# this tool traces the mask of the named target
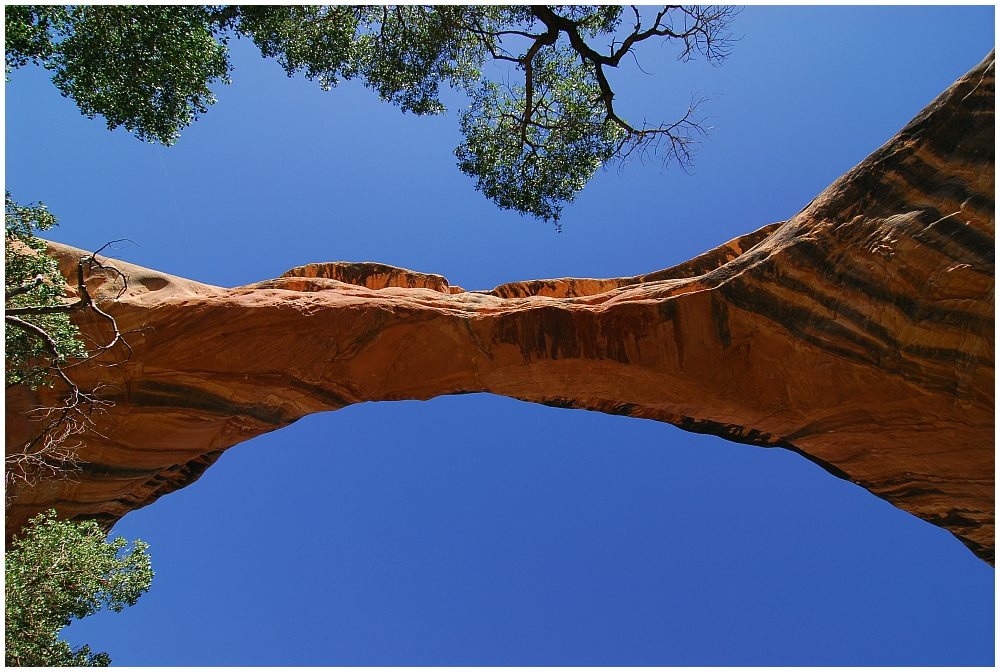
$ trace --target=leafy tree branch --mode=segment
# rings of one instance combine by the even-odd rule
[[[169,145],[215,101],[213,85],[229,82],[228,40],[250,38],[265,57],[275,58],[290,77],[300,72],[326,89],[355,78],[406,113],[443,114],[442,85],[467,93],[472,104],[459,115],[464,139],[456,150],[459,168],[475,180],[476,188],[501,207],[558,222],[564,204],[572,201],[598,168],[638,152],[690,167],[695,143],[706,131],[697,115],[701,101],[695,101],[673,120],[651,125],[630,123],[615,107],[615,92],[607,74],[644,42],[654,40],[678,43],[682,62],[700,54],[714,63],[726,58],[733,43],[727,30],[736,12],[730,7],[698,6],[629,7],[609,6],[229,6],[20,6],[7,8],[7,62],[10,69],[33,62],[53,71],[53,83],[89,117],[103,116],[109,128],[124,127],[141,139]],[[499,64],[519,69],[522,83],[511,86],[497,70]]]

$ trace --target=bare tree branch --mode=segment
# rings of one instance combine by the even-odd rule
[[[555,44],[558,39],[559,31],[550,26],[547,31],[537,37],[523,57],[519,61],[525,72],[525,102],[524,115],[520,127],[520,135],[522,144],[528,144],[527,133],[528,122],[533,113],[533,96],[534,92],[533,61],[539,50],[544,46]]]
[[[663,37],[681,40],[685,47],[679,58],[686,59],[697,49],[711,60],[720,60],[729,54],[728,37],[723,34],[727,21],[736,11],[730,7],[701,7],[665,6],[656,13],[649,27],[644,28],[639,8],[631,5],[634,22],[630,33],[620,42],[613,42],[608,54],[602,54],[587,43],[580,29],[580,22],[557,14],[550,6],[531,6],[532,15],[548,28],[547,33],[565,34],[572,48],[591,71],[599,89],[598,103],[603,107],[605,121],[613,123],[626,133],[616,148],[616,157],[624,161],[637,151],[644,155],[650,150],[661,155],[664,161],[676,160],[685,171],[691,166],[696,135],[705,135],[705,128],[695,114],[704,99],[692,103],[681,119],[669,124],[635,127],[616,112],[614,104],[615,94],[604,67],[618,67],[625,54],[635,55],[633,48],[639,43],[654,37]],[[547,126],[529,122],[528,118],[533,112],[530,82],[531,70],[526,67],[526,98],[525,117],[521,126],[523,143],[526,129],[530,124],[543,128]],[[536,40],[527,56],[534,56],[541,44]],[[678,16],[681,25],[675,26],[670,16]],[[546,45],[556,41],[547,40]]]

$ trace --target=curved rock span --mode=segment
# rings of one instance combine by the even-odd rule
[[[113,520],[193,481],[227,448],[311,414],[363,401],[425,399],[444,394],[488,392],[539,403],[654,419],[744,443],[792,449],[909,512],[951,531],[982,559],[994,561],[994,74],[992,53],[888,142],[788,221],[771,224],[671,269],[629,278],[548,280],[510,283],[484,292],[466,292],[440,277],[377,264],[312,264],[257,284],[225,290],[119,262],[130,277],[129,290],[117,300],[109,279],[92,278],[91,291],[129,334],[131,357],[109,353],[110,368],[91,363],[72,369],[81,386],[102,384],[112,406],[81,439],[82,472],[76,478],[14,488],[8,512],[8,535],[36,511],[55,505],[63,515]],[[21,445],[36,428],[27,411],[57,401],[59,390],[7,390],[7,446]],[[84,252],[52,243],[67,275]],[[106,328],[91,314],[78,317],[85,331]]]

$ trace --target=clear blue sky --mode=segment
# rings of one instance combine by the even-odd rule
[[[314,417],[232,449],[196,483],[122,519],[114,532],[150,542],[156,575],[151,592],[124,613],[93,617],[69,628],[70,640],[107,650],[118,665],[993,665],[994,659],[994,571],[942,529],[922,522],[791,453],[733,444],[648,421],[543,407],[477,394],[419,402],[365,404]],[[40,71],[17,70],[6,88],[6,186],[19,201],[44,200],[63,222],[52,238],[92,250],[117,237],[135,240],[118,257],[167,272],[228,287],[269,278],[309,261],[372,260],[440,274],[470,290],[538,277],[627,275],[665,268],[736,236],[793,215],[826,186],[889,138],[941,91],[983,58],[994,44],[994,7],[748,8],[734,24],[742,38],[724,67],[677,63],[671,47],[644,49],[639,58],[648,76],[629,66],[614,78],[623,110],[666,120],[682,111],[694,89],[711,95],[712,132],[691,175],[638,162],[599,174],[564,215],[564,231],[494,208],[453,165],[459,135],[455,113],[435,119],[405,116],[359,86],[347,85],[328,93],[233,41],[234,84],[218,90],[219,102],[170,149],[145,144],[81,116]]]

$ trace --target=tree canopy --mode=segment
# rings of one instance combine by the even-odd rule
[[[459,115],[463,140],[455,151],[459,168],[476,181],[476,188],[502,208],[557,222],[564,204],[572,201],[599,167],[639,152],[689,167],[696,138],[704,132],[695,102],[673,120],[655,124],[633,124],[618,112],[607,69],[618,67],[640,42],[655,39],[678,43],[680,61],[699,54],[716,63],[726,57],[732,42],[727,30],[735,11],[730,7],[514,6],[11,6],[6,8],[6,51],[8,70],[33,62],[53,71],[53,83],[89,117],[103,116],[109,128],[123,127],[142,140],[169,145],[216,100],[212,85],[229,82],[230,64],[227,44],[232,37],[251,39],[265,57],[275,57],[290,77],[300,72],[326,89],[357,78],[384,100],[414,114],[443,114],[442,85],[468,94],[472,104]]]
[[[59,637],[59,631],[74,619],[82,618],[107,608],[117,612],[135,604],[139,597],[149,589],[153,576],[146,543],[137,540],[130,549],[126,540],[120,537],[108,543],[104,533],[95,521],[79,523],[57,520],[55,510],[35,517],[5,556],[5,665],[10,666],[108,666],[111,660],[107,653],[93,653],[87,645],[74,649]]]

